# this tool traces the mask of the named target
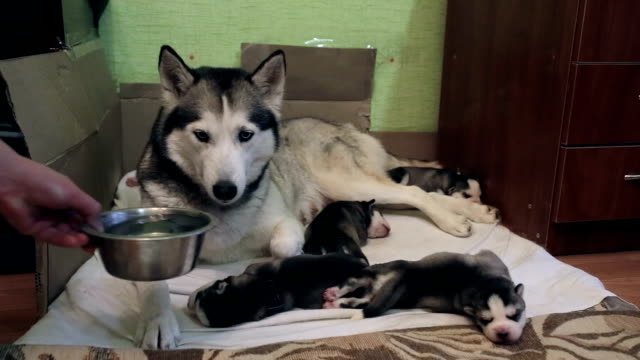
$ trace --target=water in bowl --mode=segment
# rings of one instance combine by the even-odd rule
[[[156,215],[133,218],[114,224],[105,225],[105,233],[117,235],[140,236],[161,237],[181,234],[195,230],[206,225],[206,219],[178,214],[172,214],[170,215]]]

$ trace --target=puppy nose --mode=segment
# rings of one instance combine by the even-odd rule
[[[499,332],[496,334],[499,339],[504,340],[508,338],[509,334],[508,332]]]
[[[232,199],[236,196],[237,192],[237,187],[232,182],[228,181],[221,181],[213,186],[213,192],[214,196],[220,200],[226,201]]]

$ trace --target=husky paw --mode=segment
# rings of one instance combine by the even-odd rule
[[[500,218],[500,214],[498,209],[491,206],[478,204],[474,203],[470,203],[469,211],[467,215],[470,220],[479,223],[493,224],[498,222]]]
[[[459,237],[467,237],[471,235],[471,224],[466,217],[461,215],[451,214],[437,222],[437,225],[444,231],[452,235]]]
[[[304,232],[301,224],[296,221],[284,221],[276,226],[270,242],[270,247],[271,255],[277,258],[286,258],[302,254],[302,249],[304,242]]]
[[[177,347],[181,332],[175,315],[171,309],[165,309],[156,314],[143,314],[143,317],[139,323],[136,334],[137,345],[142,348],[147,349],[171,349]]]
[[[338,293],[339,289],[336,285],[335,287],[332,287],[325,290],[323,294],[323,299],[326,301],[333,301],[337,299],[338,297]]]
[[[351,318],[351,320],[360,320],[364,319],[364,314],[362,310],[358,310]]]
[[[270,250],[273,257],[280,258],[286,258],[302,254],[302,242],[298,241],[294,239],[288,239],[279,238],[275,239],[272,239],[270,245]]]

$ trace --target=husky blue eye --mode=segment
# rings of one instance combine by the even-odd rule
[[[208,142],[210,139],[209,135],[204,131],[199,129],[194,131],[193,132],[193,133],[198,140],[204,143]]]
[[[254,132],[247,130],[241,130],[239,133],[238,137],[241,142],[246,142],[250,140],[253,137],[254,133]]]

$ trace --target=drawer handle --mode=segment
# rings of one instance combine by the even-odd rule
[[[624,180],[627,181],[633,181],[640,180],[640,174],[626,174],[628,175],[624,175]]]

